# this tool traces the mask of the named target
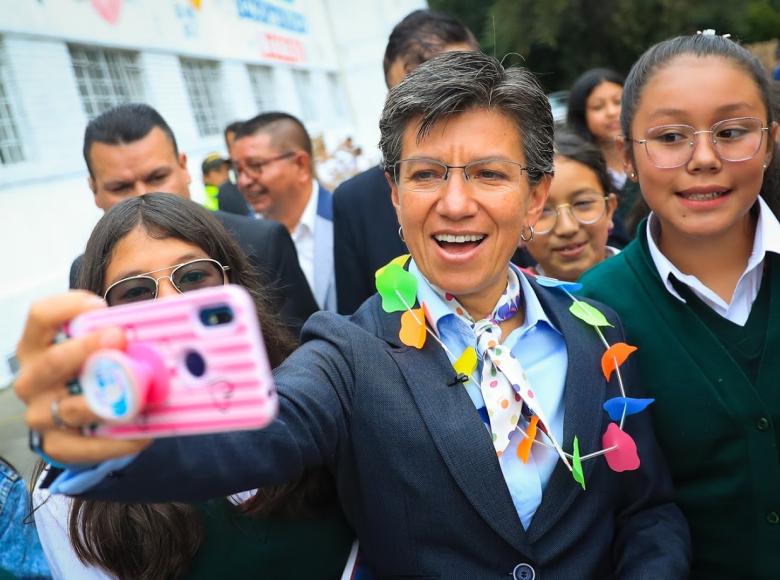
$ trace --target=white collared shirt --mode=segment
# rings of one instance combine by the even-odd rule
[[[650,253],[655,266],[668,292],[680,301],[685,302],[684,298],[676,291],[671,282],[670,276],[683,283],[700,299],[720,316],[739,326],[744,326],[749,316],[752,305],[759,293],[763,275],[763,265],[766,252],[780,253],[780,223],[762,198],[759,196],[759,213],[753,247],[745,270],[739,279],[730,303],[725,301],[693,275],[684,274],[667,259],[659,249],[657,241],[660,230],[660,225],[654,213],[648,217],[647,238]]]
[[[292,238],[296,247],[299,263],[302,270],[313,293],[314,291],[314,249],[315,244],[314,231],[317,212],[318,197],[319,186],[316,180],[312,180],[312,190],[308,201],[301,216],[300,220],[291,233]]]

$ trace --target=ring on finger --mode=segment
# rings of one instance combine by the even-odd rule
[[[50,408],[53,423],[55,427],[63,429],[78,428],[75,426],[69,425],[62,417],[60,414],[59,405],[61,400],[66,397],[62,397],[51,401]]]

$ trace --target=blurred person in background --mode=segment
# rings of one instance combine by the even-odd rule
[[[51,577],[48,565],[34,523],[29,516],[30,501],[25,482],[13,466],[0,455],[0,578],[20,578],[34,580],[43,580]]]
[[[277,221],[287,228],[295,244],[301,268],[320,308],[328,310],[336,310],[335,281],[333,267],[333,240],[332,193],[318,183],[315,172],[312,142],[303,124],[294,116],[281,112],[265,112],[245,122],[238,128],[231,154],[236,171],[238,188],[257,216]]]
[[[374,272],[396,256],[407,251],[405,244],[399,235],[399,224],[390,199],[390,189],[382,165],[376,165],[338,186],[334,194],[334,242],[338,311],[343,314],[351,314],[375,292]],[[402,81],[408,73],[427,60],[443,52],[479,50],[479,45],[473,34],[461,21],[450,15],[430,10],[418,10],[409,14],[395,26],[389,37],[383,61],[384,77],[389,90]]]
[[[187,156],[179,150],[171,128],[158,112],[146,104],[125,104],[112,108],[90,121],[85,131],[83,154],[89,173],[89,184],[94,196],[94,203],[105,212],[122,200],[152,192],[162,192],[189,198],[190,175],[187,169]],[[318,309],[298,261],[294,244],[285,228],[273,222],[259,222],[251,218],[217,211],[213,214],[235,238],[271,293],[274,311],[280,315],[293,333],[297,336],[305,320]],[[70,288],[75,287],[80,265],[80,256],[72,264],[70,274]]]
[[[203,161],[201,165],[202,178],[206,195],[205,207],[213,211],[220,209],[219,204],[219,187],[229,180],[229,172],[231,165],[230,160],[224,158],[218,153],[210,153]]]
[[[224,181],[219,187],[218,197],[219,209],[222,211],[239,215],[248,216],[252,215],[251,209],[243,197],[235,184],[236,178],[235,172],[232,167],[229,173],[228,180]],[[224,138],[227,152],[232,164],[232,151],[236,132],[241,125],[241,121],[235,121],[226,126],[224,132]]]
[[[576,281],[583,272],[620,251],[607,245],[608,234],[612,227],[612,220],[617,204],[617,197],[611,191],[612,184],[601,151],[594,145],[569,132],[556,131],[555,142],[554,173],[548,197],[535,230],[535,236],[526,243],[526,247],[537,263],[531,270],[538,274],[567,281]]]
[[[568,102],[567,127],[576,134],[599,147],[605,159],[612,183],[610,190],[617,194],[619,204],[615,217],[615,226],[610,236],[610,243],[622,249],[635,234],[625,229],[623,222],[639,195],[638,185],[628,177],[623,168],[622,159],[616,140],[621,134],[620,118],[621,100],[624,78],[613,70],[605,68],[596,68],[584,72],[572,85]]]

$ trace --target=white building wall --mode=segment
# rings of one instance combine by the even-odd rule
[[[291,71],[309,70],[317,115],[306,123],[311,134],[321,134],[331,148],[349,135],[370,154],[376,155],[377,123],[386,91],[382,71],[382,56],[391,28],[409,11],[425,6],[422,0],[262,0],[305,15],[306,31],[297,33],[244,19],[236,23],[236,0],[202,0],[200,11],[189,0],[136,0],[125,2],[112,24],[88,2],[73,0],[47,0],[43,2],[0,1],[0,43],[6,65],[5,87],[10,91],[25,152],[25,162],[0,166],[0,243],[6,259],[0,273],[0,387],[11,377],[3,361],[14,349],[31,301],[66,289],[70,264],[82,251],[91,230],[101,214],[94,206],[81,151],[86,120],[68,50],[68,44],[138,51],[145,101],[157,109],[170,124],[183,152],[187,153],[193,200],[204,200],[199,162],[211,151],[225,152],[221,134],[200,138],[181,72],[180,56],[219,61],[222,78],[220,91],[225,101],[224,122],[249,117],[257,113],[246,64],[262,64],[272,67],[276,108],[302,117],[301,103]],[[302,58],[268,55],[267,33],[289,39],[301,49]],[[344,102],[338,107],[326,76],[333,72],[342,84]]]

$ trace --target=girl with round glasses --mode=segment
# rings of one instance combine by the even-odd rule
[[[777,126],[773,118],[768,81],[760,61],[729,39],[708,33],[674,38],[651,47],[633,66],[623,91],[622,122],[625,169],[637,178],[651,214],[641,225],[637,237],[621,254],[584,274],[585,294],[611,304],[621,315],[645,385],[655,399],[653,407],[656,431],[667,456],[677,488],[677,499],[688,519],[692,533],[694,578],[775,578],[780,567],[780,495],[780,398],[777,390],[780,365],[780,225],[771,207],[776,197],[772,158]]]
[[[346,562],[353,535],[336,505],[332,477],[316,470],[295,483],[243,493],[231,498],[190,505],[181,503],[125,504],[67,498],[37,486],[33,497],[34,517],[54,578],[104,579],[115,578],[178,578],[249,577],[259,570],[273,578],[338,577]],[[253,296],[272,366],[277,367],[296,345],[269,308],[265,295],[240,249],[210,213],[193,202],[169,195],[149,194],[120,203],[99,221],[88,241],[77,287],[105,296],[109,307],[229,283],[240,284]],[[307,558],[297,558],[301,541],[307,544]]]
[[[606,244],[608,235],[613,226],[612,220],[617,204],[617,197],[611,192],[611,184],[604,159],[599,149],[571,133],[557,132],[555,139],[554,176],[544,208],[535,229],[536,234],[533,239],[526,243],[526,248],[538,264],[532,269],[539,274],[567,281],[576,281],[583,272],[620,251]]]

